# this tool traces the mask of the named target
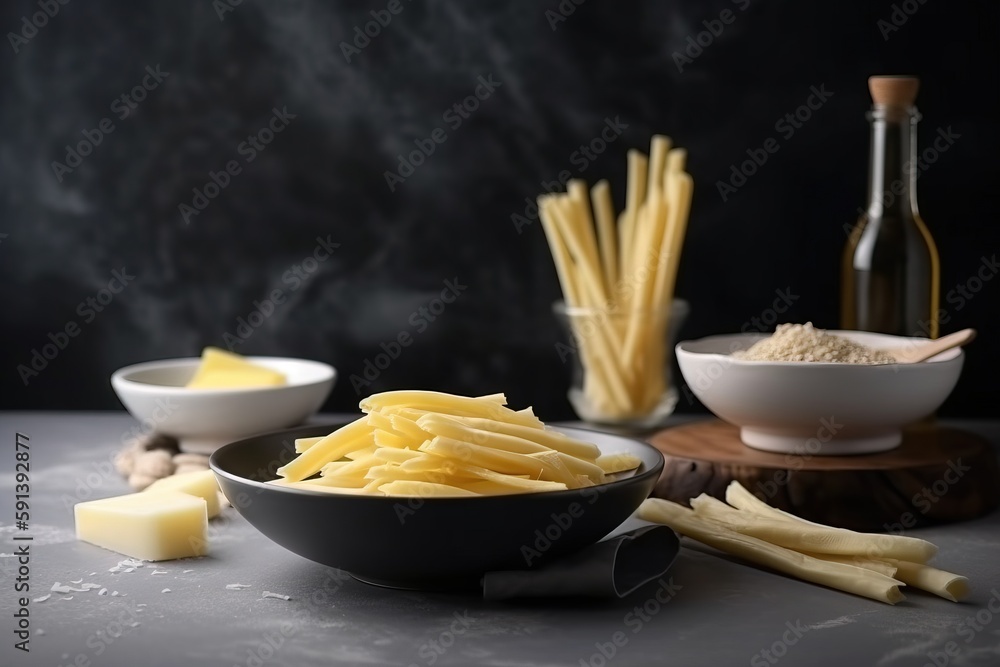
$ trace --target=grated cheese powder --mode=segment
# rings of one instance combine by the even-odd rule
[[[733,356],[738,359],[752,361],[777,361],[826,362],[873,365],[897,363],[894,358],[883,352],[854,342],[813,327],[811,323],[803,324],[784,324],[778,325],[773,335],[757,342],[747,350],[735,352]]]

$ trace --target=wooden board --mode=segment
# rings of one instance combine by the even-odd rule
[[[894,450],[875,454],[834,457],[768,453],[748,447],[740,441],[738,428],[717,419],[670,428],[647,439],[663,453],[667,463],[652,495],[686,504],[692,498],[704,493],[723,499],[727,485],[734,479],[772,505],[812,521],[867,532],[899,532],[919,526],[965,520],[982,515],[1000,505],[1000,470],[995,452],[986,440],[969,432],[923,423],[906,429],[902,444]]]

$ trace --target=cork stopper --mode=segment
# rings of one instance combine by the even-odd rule
[[[875,105],[880,106],[899,107],[908,108],[913,106],[919,87],[919,78],[912,76],[873,76],[868,79],[870,93]]]

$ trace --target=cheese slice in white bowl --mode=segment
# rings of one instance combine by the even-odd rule
[[[203,351],[201,361],[193,377],[187,384],[186,388],[199,389],[245,388],[284,385],[288,382],[284,374],[248,361],[243,356],[212,347],[206,347]]]

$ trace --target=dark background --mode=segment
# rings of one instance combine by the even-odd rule
[[[8,36],[0,47],[0,287],[3,304],[0,386],[3,408],[119,408],[107,379],[120,366],[156,358],[196,355],[204,345],[217,344],[276,287],[287,297],[236,352],[312,357],[334,364],[342,374],[326,409],[352,410],[359,398],[348,380],[403,330],[415,339],[365,392],[409,386],[476,394],[505,390],[515,407],[532,404],[546,420],[572,415],[565,397],[569,371],[554,350],[560,335],[549,307],[559,291],[539,224],[516,230],[511,217],[565,169],[592,182],[608,176],[621,206],[627,147],[647,148],[652,132],[667,133],[687,149],[696,192],[677,292],[693,304],[683,338],[737,331],[787,289],[798,297],[783,319],[836,327],[839,255],[866,189],[868,75],[911,72],[922,77],[920,147],[929,148],[938,128],[950,128],[961,137],[919,177],[920,207],[941,251],[943,304],[951,316],[942,333],[973,325],[982,332],[944,415],[995,415],[1000,280],[992,281],[959,309],[945,298],[1000,247],[997,206],[999,8],[995,2],[908,1],[905,24],[883,35],[894,9],[889,1],[824,3],[781,1],[586,2],[552,30],[545,11],[558,11],[559,2],[411,2],[348,64],[339,46],[389,3],[246,0],[221,17],[210,2],[71,0],[15,53]],[[781,149],[724,204],[714,184],[769,137],[778,137]],[[448,139],[392,193],[382,174],[440,126]],[[25,386],[16,370],[72,319],[82,332]],[[187,225],[177,209],[233,158],[243,170]],[[811,86],[823,86],[834,95],[787,141],[775,131],[775,121],[805,102]],[[51,166],[106,117],[115,127],[60,183]],[[571,154],[599,133],[608,116],[629,126],[581,175]],[[409,318],[452,278],[469,288],[421,333]],[[672,58],[726,8],[735,19],[681,73]],[[250,164],[237,147],[266,124],[275,106],[296,116]],[[442,116],[490,74],[502,85],[456,130]],[[341,247],[297,289],[282,276],[328,235]],[[76,309],[123,267],[136,278],[88,323]],[[110,107],[157,65],[170,74],[123,120]],[[0,29],[20,33],[23,16],[39,11],[36,2],[4,2]],[[700,409],[682,398],[679,410]]]

